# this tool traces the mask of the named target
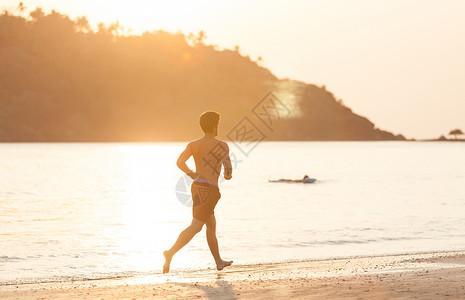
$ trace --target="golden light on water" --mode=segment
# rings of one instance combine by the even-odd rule
[[[162,251],[170,247],[179,234],[179,230],[189,224],[190,210],[184,207],[176,200],[175,191],[175,183],[179,174],[175,167],[176,156],[182,149],[177,146],[169,147],[157,145],[150,146],[146,145],[126,145],[118,146],[117,150],[123,162],[124,168],[120,187],[123,191],[124,196],[122,205],[118,208],[122,224],[120,233],[122,237],[117,242],[119,246],[118,252],[128,254],[122,259],[121,263],[136,269],[155,271],[160,269],[163,263]],[[176,260],[182,265],[188,264],[188,258],[181,253]],[[159,183],[165,183],[162,188],[159,187]],[[181,224],[175,220],[184,220]],[[173,206],[177,209],[169,209]]]

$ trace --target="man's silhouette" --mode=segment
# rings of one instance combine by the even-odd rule
[[[169,250],[163,252],[165,259],[165,263],[163,267],[163,273],[169,272],[170,265],[172,257],[194,237],[202,228],[206,223],[206,233],[208,245],[216,263],[217,269],[221,270],[225,267],[231,265],[233,261],[225,261],[221,259],[219,252],[218,243],[216,235],[216,220],[214,214],[214,209],[221,196],[218,186],[218,180],[222,166],[224,166],[224,178],[229,181],[232,177],[232,167],[229,155],[229,149],[227,143],[216,138],[218,131],[220,116],[217,112],[211,111],[206,111],[200,117],[200,125],[204,133],[204,136],[196,140],[189,142],[185,149],[180,155],[177,161],[177,166],[184,172],[194,180],[191,187],[191,191],[193,200],[193,217],[191,225],[181,232],[177,240]],[[186,162],[192,155],[194,158],[196,169],[195,173],[189,169]]]

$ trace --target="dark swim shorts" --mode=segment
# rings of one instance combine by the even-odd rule
[[[214,215],[214,209],[219,200],[221,195],[217,186],[207,183],[194,181],[191,186],[191,190],[193,201],[193,218],[201,221],[206,222],[210,215]]]

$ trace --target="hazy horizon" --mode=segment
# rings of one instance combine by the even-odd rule
[[[325,86],[355,112],[367,117],[375,123],[376,127],[403,134],[409,138],[435,138],[442,134],[446,135],[451,129],[465,127],[463,115],[465,108],[465,86],[462,81],[465,76],[465,20],[462,16],[465,9],[464,1],[330,1],[278,1],[268,2],[224,1],[220,3],[177,1],[166,2],[141,0],[137,1],[100,1],[98,7],[90,1],[65,1],[47,0],[38,2],[24,0],[28,12],[36,7],[42,7],[47,12],[54,9],[71,17],[86,16],[94,28],[99,21],[108,24],[118,20],[123,27],[132,29],[131,34],[161,29],[172,32],[180,30],[185,33],[204,31],[207,37],[206,43],[231,49],[238,45],[242,53],[256,59],[260,56],[263,60],[260,64],[281,78],[285,77]],[[4,0],[0,8],[12,8],[18,6],[19,1]]]

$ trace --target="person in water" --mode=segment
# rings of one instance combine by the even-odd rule
[[[311,178],[307,175],[305,175],[301,181],[303,183],[312,183],[316,180],[312,178]]]
[[[212,111],[208,111],[201,114],[200,119],[200,127],[204,133],[203,137],[188,143],[185,149],[180,155],[177,161],[177,166],[195,181],[191,184],[191,190],[193,202],[193,218],[191,223],[185,230],[181,232],[178,238],[174,244],[170,249],[163,252],[165,258],[165,262],[163,268],[163,273],[168,273],[173,256],[191,240],[197,233],[201,231],[204,224],[206,225],[206,236],[208,245],[215,261],[218,270],[231,265],[233,261],[225,261],[220,257],[218,243],[216,233],[216,221],[214,213],[214,209],[221,196],[218,186],[218,179],[223,165],[224,169],[224,178],[229,181],[232,177],[232,167],[227,143],[216,138],[218,131],[220,116],[217,112]],[[185,162],[192,156],[194,157],[195,165],[195,172],[189,169]]]
[[[311,178],[307,175],[306,174],[303,178],[303,179],[298,180],[288,179],[270,180],[268,181],[273,182],[288,182],[305,183],[312,183],[316,181],[316,179],[312,178]]]

